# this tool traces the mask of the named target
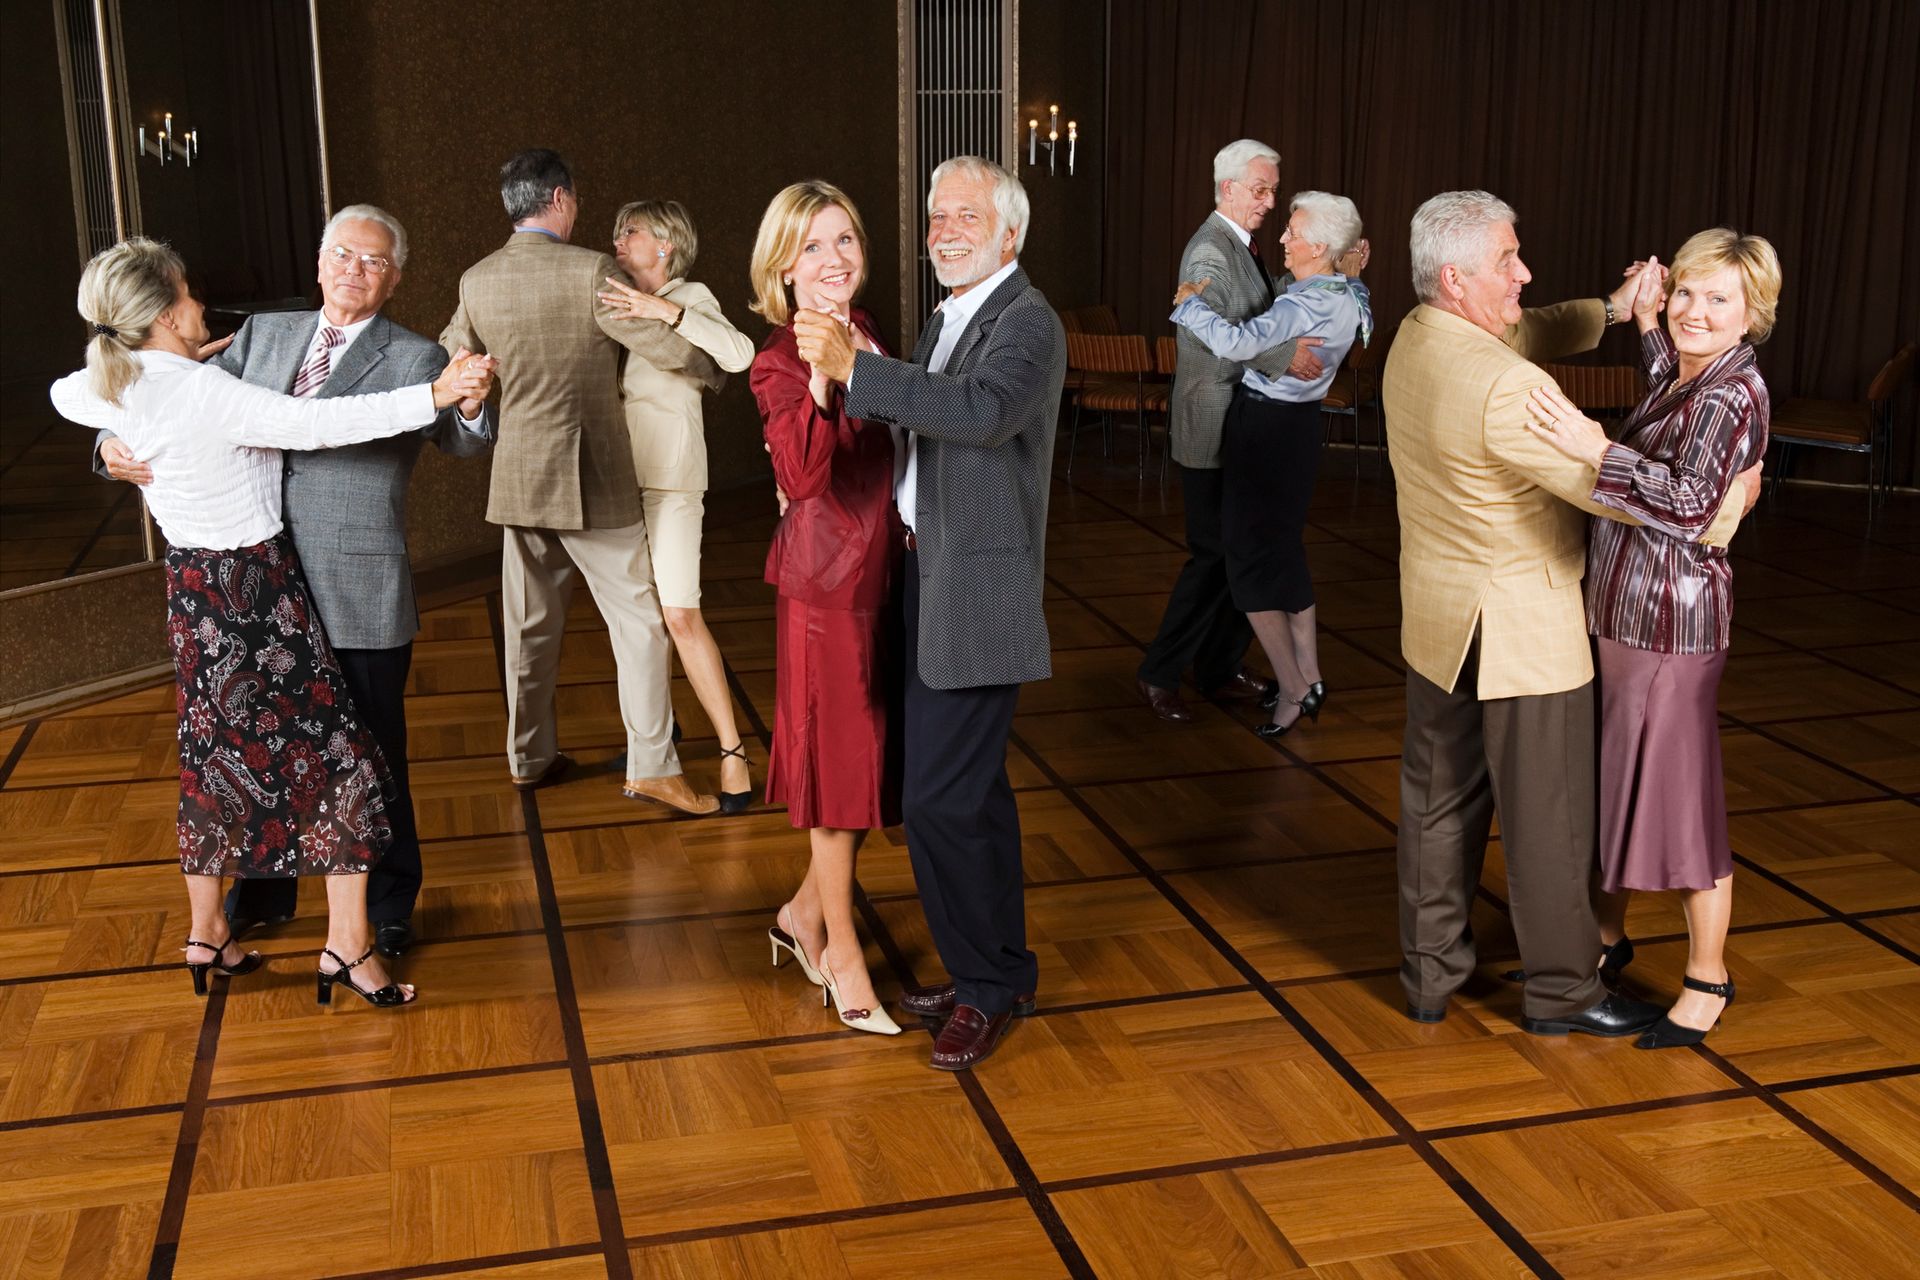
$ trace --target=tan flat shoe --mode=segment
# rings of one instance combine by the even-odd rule
[[[681,774],[658,778],[629,780],[623,784],[623,790],[630,798],[663,804],[696,816],[711,815],[719,810],[720,802],[714,795],[697,793]]]

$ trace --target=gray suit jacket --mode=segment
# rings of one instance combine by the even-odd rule
[[[384,649],[409,644],[419,629],[406,541],[406,501],[412,471],[425,439],[454,456],[479,455],[491,446],[496,425],[491,404],[484,409],[480,435],[463,428],[453,407],[421,430],[344,448],[286,452],[284,460],[283,516],[300,557],[328,639],[338,649]],[[378,315],[338,360],[316,398],[380,392],[434,380],[448,363],[448,354],[436,343]],[[208,361],[249,383],[284,393],[290,390],[320,320],[320,311],[259,313],[246,319],[229,347]]]
[[[1184,467],[1218,469],[1222,426],[1235,387],[1248,366],[1274,378],[1282,375],[1294,356],[1295,342],[1284,343],[1247,362],[1220,360],[1190,331],[1176,326],[1177,360],[1170,414],[1172,457]],[[1251,253],[1219,216],[1210,213],[1189,241],[1182,256],[1178,281],[1212,281],[1201,296],[1206,305],[1228,320],[1241,322],[1264,311],[1272,302],[1278,286],[1253,259]]]
[[[1043,296],[1018,268],[989,295],[962,333],[941,375],[924,368],[937,342],[938,326],[929,324],[909,362],[858,352],[844,403],[848,416],[901,425],[916,433],[917,511],[903,514],[916,532],[921,587],[917,662],[920,678],[933,688],[954,689],[1042,680],[1051,675],[1049,636],[1042,606],[1046,520],[1058,405],[1066,367],[1064,329]]]

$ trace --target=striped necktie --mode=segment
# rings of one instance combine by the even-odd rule
[[[320,344],[299,371],[291,392],[295,398],[311,397],[324,383],[331,372],[330,352],[342,339],[342,331],[331,326],[323,326],[320,331]]]

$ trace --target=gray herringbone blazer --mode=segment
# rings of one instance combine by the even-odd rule
[[[1217,469],[1220,465],[1220,439],[1227,408],[1244,369],[1250,366],[1269,376],[1280,377],[1292,359],[1296,343],[1285,343],[1248,362],[1219,360],[1185,327],[1176,327],[1177,359],[1170,414],[1172,457],[1188,468]],[[1182,255],[1178,282],[1211,280],[1201,299],[1227,320],[1241,322],[1264,311],[1272,303],[1277,286],[1221,217],[1210,213],[1189,241]]]
[[[1064,329],[1040,292],[1017,267],[988,297],[962,333],[941,375],[924,368],[937,343],[939,324],[929,323],[910,362],[859,352],[844,402],[848,416],[909,427],[917,437],[917,511],[903,514],[915,530],[921,579],[917,664],[920,678],[932,688],[953,689],[1038,681],[1051,675],[1049,636],[1042,606],[1046,520],[1057,413],[1066,364]]]
[[[494,411],[489,404],[482,417],[483,436],[464,429],[452,407],[423,429],[344,448],[286,452],[282,513],[301,560],[327,636],[338,649],[384,649],[409,644],[419,629],[406,541],[406,503],[411,474],[425,439],[453,456],[479,455],[493,443]],[[434,380],[449,358],[439,345],[380,316],[376,316],[336,363],[315,398],[380,392]],[[315,334],[321,312],[260,313],[247,319],[228,348],[209,361],[246,381],[282,393],[289,391]]]

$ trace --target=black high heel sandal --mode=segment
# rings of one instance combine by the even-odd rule
[[[417,998],[417,992],[410,994],[396,981],[391,981],[384,987],[371,991],[358,987],[350,977],[350,970],[363,963],[375,954],[375,948],[370,946],[358,959],[349,963],[329,948],[323,950],[323,958],[332,957],[341,967],[331,972],[323,970],[318,971],[317,1004],[330,1006],[332,986],[341,985],[371,1004],[380,1007],[396,1007],[410,1003]]]
[[[1309,686],[1306,696],[1298,701],[1303,715],[1317,723],[1318,716],[1327,696],[1327,688],[1324,681],[1317,681]],[[1261,708],[1270,711],[1277,708],[1282,697],[1277,686],[1271,693],[1260,701]]]
[[[214,952],[216,959],[203,963],[186,962],[197,996],[206,996],[207,990],[208,970],[212,970],[229,977],[240,976],[254,972],[265,962],[259,952],[245,952],[241,961],[229,967],[221,959],[227,945],[233,944],[234,940],[231,936],[222,944],[211,944],[189,938],[184,949],[198,946]]]
[[[718,796],[720,806],[719,811],[722,815],[735,815],[745,812],[751,805],[754,793],[750,785],[748,790],[740,792],[719,791]],[[736,757],[749,766],[750,762],[744,750],[744,740],[740,740],[731,748],[721,748],[720,757]]]
[[[1634,1043],[1637,1049],[1658,1049],[1689,1046],[1702,1042],[1713,1028],[1697,1029],[1680,1025],[1664,1015],[1654,1026],[1642,1034]],[[1688,976],[1683,976],[1683,986],[1694,991],[1721,997],[1725,1002],[1722,1012],[1733,1003],[1735,996],[1735,984],[1730,974],[1725,984],[1706,983]],[[1714,1027],[1719,1023],[1716,1016]]]
[[[1631,938],[1624,935],[1619,941],[1605,947],[1597,970],[1604,984],[1611,990],[1619,982],[1622,971],[1634,960],[1635,952]],[[1501,980],[1523,984],[1527,978],[1526,969],[1515,969],[1501,973]]]

